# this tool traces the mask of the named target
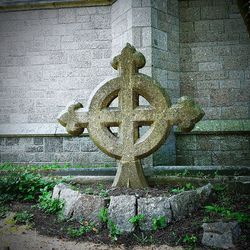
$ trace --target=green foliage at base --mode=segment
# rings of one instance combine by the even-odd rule
[[[165,216],[158,216],[160,217],[156,217],[152,219],[152,229],[155,231],[160,229],[164,229],[167,225],[167,220]]]
[[[118,238],[118,236],[122,234],[122,231],[117,228],[117,227],[109,217],[108,210],[107,208],[102,208],[99,213],[98,216],[101,222],[102,222],[106,224],[109,231],[109,236],[110,236],[112,241],[116,241]]]
[[[78,228],[73,227],[69,227],[67,231],[68,235],[73,238],[78,238],[83,236],[84,234],[92,232],[98,232],[98,230],[96,228],[94,223],[93,222],[89,222],[85,221],[83,222],[82,222],[80,227]]]
[[[52,198],[52,193],[51,191],[47,191],[47,188],[46,188],[42,191],[42,195],[40,196],[39,197],[39,205],[38,205],[40,209],[41,209],[45,212],[51,214],[56,214],[62,210],[64,206],[64,201],[59,199],[56,199]]]
[[[17,212],[14,217],[15,222],[18,224],[28,224],[32,222],[34,215],[31,213],[27,211],[19,211],[21,212]]]
[[[130,218],[129,221],[131,223],[135,225],[135,226],[138,225],[139,225],[139,223],[145,219],[145,215],[143,214],[139,214],[137,215],[136,215]]]
[[[25,172],[23,173],[18,173],[20,174],[15,173],[1,177],[0,178],[0,201],[22,200],[26,201],[30,201],[38,199],[38,198],[41,194],[43,189],[47,188],[47,190],[52,190],[55,185],[55,181],[49,179],[41,176],[42,175]]]
[[[208,205],[206,206],[205,207],[205,211],[208,212],[216,213],[221,215],[227,219],[233,219],[238,221],[239,222],[250,222],[250,215],[240,212],[233,212],[232,210],[221,207],[217,205]]]
[[[189,245],[195,246],[194,245],[196,244],[198,240],[197,236],[193,235],[195,234],[190,235],[186,234],[183,238],[183,242]]]
[[[68,164],[61,165],[54,163],[56,164],[40,165],[19,165],[6,163],[4,164],[0,164],[0,171],[6,171],[11,172],[9,171],[15,172],[28,171],[37,171],[56,170],[72,168],[107,168],[112,167],[111,165],[107,164],[99,165],[95,166],[91,166],[77,165],[72,166]]]

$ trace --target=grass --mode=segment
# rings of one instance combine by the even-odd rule
[[[72,166],[67,164],[63,165],[55,164],[43,165],[37,166],[39,165],[19,165],[4,163],[6,164],[0,164],[0,171],[11,171],[16,172],[29,170],[30,171],[37,171],[56,170],[60,169],[77,168],[107,168],[112,167],[111,165],[107,164],[95,166],[88,166],[76,165]]]

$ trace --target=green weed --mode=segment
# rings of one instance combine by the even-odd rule
[[[250,216],[247,214],[240,212],[233,212],[232,210],[221,207],[217,205],[208,205],[204,207],[206,212],[221,214],[220,215],[228,219],[234,219],[238,221],[239,222],[250,222]]]
[[[36,200],[41,194],[41,190],[43,190],[46,186],[48,190],[52,190],[56,183],[53,181],[46,178],[40,177],[42,176],[38,174],[34,174],[27,172],[25,172],[20,174],[13,173],[9,175],[0,178],[0,201],[9,202],[7,201],[16,200],[20,200],[29,201]]]
[[[38,205],[40,209],[41,209],[45,212],[51,214],[56,214],[62,210],[64,206],[64,201],[59,199],[56,199],[52,198],[52,193],[51,191],[47,191],[47,188],[45,188],[42,193],[43,194],[39,196],[39,205]]]
[[[108,210],[107,208],[102,208],[99,213],[98,216],[98,217],[100,220],[102,222],[106,224],[109,231],[109,236],[110,236],[112,241],[116,241],[118,238],[118,236],[122,234],[122,233],[113,222],[109,217]]]
[[[145,215],[143,214],[139,214],[135,216],[134,216],[129,219],[129,222],[135,225],[135,226],[139,225],[139,223],[145,219]]]
[[[154,244],[154,239],[152,235],[148,236],[146,235],[142,232],[141,231],[141,235],[133,234],[134,237],[137,241],[139,243],[142,245],[150,244]]]
[[[153,218],[152,221],[152,228],[154,231],[165,228],[167,225],[167,221],[165,216],[158,216],[160,217]]]
[[[22,212],[17,212],[14,217],[15,222],[18,224],[26,224],[26,225],[32,222],[32,221],[34,217],[35,216],[31,213],[27,211],[20,211]]]
[[[183,238],[183,242],[189,245],[193,246],[197,243],[198,239],[194,234],[190,235],[186,234]]]
[[[84,221],[84,223],[82,223],[82,224],[79,228],[69,227],[67,231],[68,235],[73,238],[77,238],[81,237],[85,234],[92,232],[96,232],[95,233],[99,230],[97,230],[94,223],[90,222]]]

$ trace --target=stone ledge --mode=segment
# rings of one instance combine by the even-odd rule
[[[54,123],[22,123],[20,124],[1,124],[0,127],[0,137],[12,137],[17,136],[21,137],[34,136],[66,136],[71,137],[66,131],[64,127],[63,128],[60,124]],[[88,134],[87,130],[80,136],[88,136]]]
[[[81,7],[100,6],[111,5],[116,1],[114,0],[55,0],[51,1],[47,0],[25,0],[17,2],[9,1],[0,1],[0,10],[1,12],[6,11],[21,11],[26,10],[45,9],[66,8],[75,7]]]
[[[0,124],[0,137],[27,136],[70,136],[66,131],[64,127],[57,123],[21,123],[17,124]],[[192,135],[193,134],[211,134],[234,133],[250,133],[250,119],[248,120],[212,120],[202,121],[198,122],[192,132],[186,133],[182,132],[177,128],[175,132],[176,135],[188,134]],[[87,130],[80,136],[88,136]]]
[[[204,134],[212,133],[210,134],[219,133],[245,133],[249,133],[250,131],[250,119],[245,119],[247,120],[209,120],[201,121],[196,124],[194,130],[193,128],[192,132],[187,133],[181,132],[178,128],[176,129],[175,133],[179,135],[184,134],[201,134],[206,133]]]

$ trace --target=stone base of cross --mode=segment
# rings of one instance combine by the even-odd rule
[[[91,138],[98,148],[108,155],[118,160],[118,170],[113,185],[114,186],[137,188],[141,188],[149,186],[144,175],[140,160],[149,155],[159,148],[166,139],[172,126],[176,125],[180,127],[182,131],[191,131],[195,125],[205,114],[198,104],[188,97],[181,97],[176,105],[171,105],[170,98],[160,84],[148,76],[137,71],[145,65],[145,57],[132,46],[128,43],[120,54],[113,59],[112,66],[119,72],[119,76],[103,84],[99,85],[92,95],[87,106],[83,108],[82,104],[78,103],[69,104],[66,109],[58,117],[59,123],[64,126],[69,134],[76,136],[80,135],[86,127]],[[142,126],[149,126],[149,130],[144,135],[140,137],[139,128]],[[139,100],[140,96],[144,98],[148,101],[149,105],[146,106],[140,105]],[[119,127],[119,132],[118,136],[111,132],[111,127]],[[116,97],[118,100],[118,107],[111,107],[110,105]]]

